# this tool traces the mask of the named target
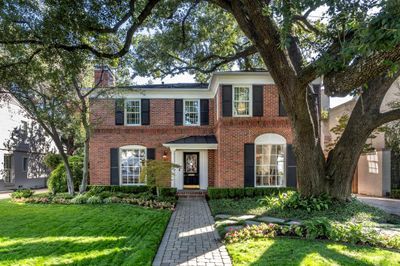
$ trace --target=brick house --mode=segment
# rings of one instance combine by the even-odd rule
[[[296,186],[296,167],[292,149],[292,134],[290,124],[279,98],[277,89],[268,72],[215,72],[208,83],[141,85],[115,89],[110,97],[91,99],[91,121],[95,125],[90,144],[90,184],[141,185],[139,178],[141,162],[147,159],[168,160],[181,166],[171,177],[171,186],[179,189],[194,188],[206,189],[210,187]],[[111,83],[106,77],[102,82],[108,87]]]

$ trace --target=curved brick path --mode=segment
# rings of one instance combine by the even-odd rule
[[[154,261],[153,265],[205,265],[232,265],[230,258],[224,245],[220,243],[218,233],[213,229],[214,221],[206,201],[204,198],[189,198],[187,199],[179,198],[176,209],[171,218]]]

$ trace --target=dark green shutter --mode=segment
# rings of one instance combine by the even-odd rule
[[[175,125],[183,125],[183,100],[181,99],[175,99]]]
[[[255,161],[255,147],[254,143],[247,143],[245,144],[244,145],[244,187],[254,187],[255,175],[254,167]]]
[[[253,116],[258,117],[263,116],[263,94],[264,86],[262,85],[253,85]]]
[[[287,144],[287,156],[286,154],[287,160],[287,170],[286,179],[287,177],[286,186],[288,187],[292,187],[296,188],[297,186],[296,167],[296,159],[293,151],[293,147],[292,144]]]
[[[119,177],[119,149],[117,148],[111,148],[110,151],[110,184],[113,185],[119,185],[120,178]]]
[[[147,153],[147,160],[154,160],[156,159],[155,150],[156,152],[155,148],[147,148],[146,155]]]
[[[141,125],[150,125],[150,100],[148,99],[141,99]]]
[[[222,85],[222,116],[227,117],[231,117],[232,115],[232,85]]]
[[[203,125],[209,125],[209,99],[201,99],[200,102],[200,124]]]
[[[115,102],[115,125],[124,125],[124,99],[116,99]]]
[[[287,116],[287,113],[285,109],[280,96],[279,97],[279,116]]]

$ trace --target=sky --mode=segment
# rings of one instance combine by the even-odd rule
[[[185,73],[186,74],[177,75],[173,77],[169,76],[161,80],[162,79],[154,79],[147,77],[136,77],[133,81],[137,84],[147,84],[151,81],[154,84],[158,84],[163,82],[166,83],[189,83],[196,82],[193,76],[189,74]],[[352,99],[351,95],[346,97],[330,97],[330,106],[331,108],[339,105],[348,101]]]

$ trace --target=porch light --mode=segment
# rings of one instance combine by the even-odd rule
[[[162,157],[165,161],[167,158],[167,153],[168,152],[164,151]]]

